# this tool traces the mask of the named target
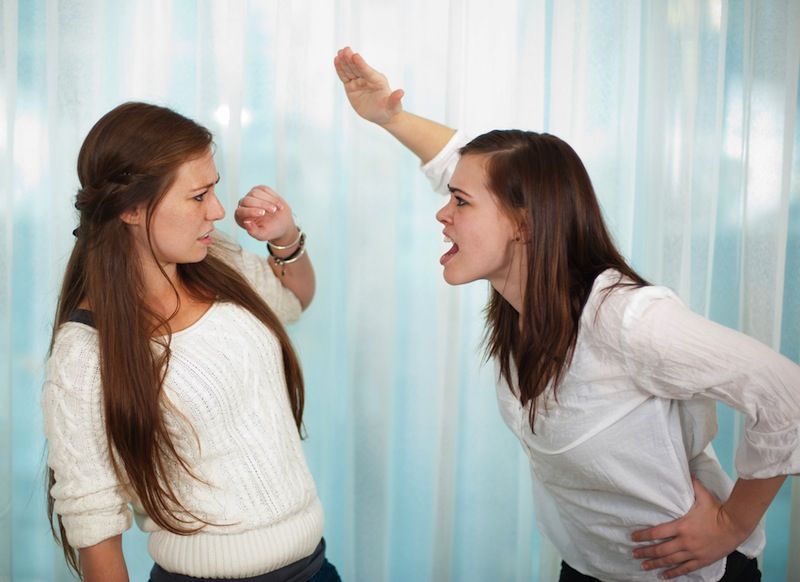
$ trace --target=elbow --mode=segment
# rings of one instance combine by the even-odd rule
[[[310,268],[303,285],[302,284],[297,290],[296,294],[301,306],[301,310],[305,311],[311,303],[315,295],[316,287],[316,278],[313,268]]]
[[[301,309],[303,312],[308,308],[312,301],[315,295],[315,285],[312,284],[308,289],[304,289],[303,292],[297,294],[297,297],[300,303]]]

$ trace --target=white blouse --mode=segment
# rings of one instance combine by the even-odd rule
[[[573,568],[604,581],[656,581],[661,570],[645,572],[631,554],[637,545],[629,538],[633,532],[673,520],[687,514],[694,501],[692,474],[720,499],[728,499],[733,483],[720,465],[710,444],[717,431],[715,401],[724,402],[745,414],[744,437],[737,451],[736,468],[740,478],[763,478],[800,472],[800,367],[750,337],[707,320],[685,308],[675,294],[665,287],[619,288],[607,294],[602,291],[620,279],[620,273],[609,269],[597,278],[583,312],[572,363],[559,386],[557,403],[551,394],[538,406],[534,434],[528,422],[528,407],[522,407],[515,393],[502,381],[497,386],[498,403],[504,421],[518,437],[530,461],[537,520],[542,531]],[[441,191],[458,160],[457,148],[467,142],[460,131],[436,158],[422,168]],[[724,575],[724,559],[680,578],[686,581],[717,581]],[[761,525],[738,549],[752,558],[762,550],[765,542]]]

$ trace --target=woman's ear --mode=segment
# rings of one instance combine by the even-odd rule
[[[138,206],[136,208],[129,210],[124,211],[120,216],[120,219],[124,222],[129,225],[139,225],[141,222],[143,214],[142,207]]]
[[[527,217],[524,213],[520,213],[520,214],[517,218],[517,227],[515,233],[514,240],[517,242],[522,242],[526,243],[530,241],[530,233],[529,222]]]

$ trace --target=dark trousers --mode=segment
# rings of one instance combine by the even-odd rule
[[[727,557],[725,574],[719,582],[760,582],[762,578],[756,559],[750,559],[739,552],[735,551]],[[601,582],[595,578],[583,574],[574,569],[564,562],[562,562],[562,567],[559,579],[559,582]]]
[[[313,554],[296,562],[272,572],[253,577],[233,579],[221,579],[199,578],[180,574],[170,573],[155,563],[151,571],[149,582],[342,582],[336,569],[325,557],[325,542],[323,538]]]

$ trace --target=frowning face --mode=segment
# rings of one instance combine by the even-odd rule
[[[214,188],[219,178],[211,150],[202,156],[183,163],[179,168],[174,182],[153,211],[151,218],[150,239],[156,259],[164,268],[176,264],[200,262],[204,259],[212,242],[211,233],[214,229],[214,222],[223,218],[225,212],[216,196]],[[140,254],[145,259],[150,254],[143,216],[144,212],[140,210],[134,228]]]

